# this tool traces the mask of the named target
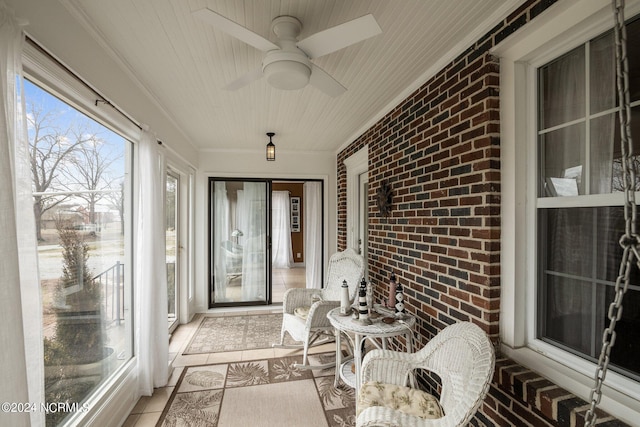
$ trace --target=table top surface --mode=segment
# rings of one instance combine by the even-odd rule
[[[386,317],[395,317],[392,312],[378,308],[377,309],[380,313],[375,313],[369,318],[372,324],[365,324],[349,315],[341,315],[339,307],[328,312],[327,317],[332,325],[339,330],[347,331],[365,335],[377,335],[398,334],[403,332],[407,332],[407,328],[412,329],[415,323],[415,317],[407,314],[402,320],[396,319],[391,323],[386,323],[381,320]]]

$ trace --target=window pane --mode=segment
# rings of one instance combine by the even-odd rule
[[[211,299],[211,304],[230,305],[249,302],[266,303],[268,298],[267,227],[268,202],[267,195],[267,185],[265,181],[218,180],[210,178],[211,229],[210,242]]]
[[[125,200],[131,193],[127,170],[129,142],[29,82],[25,82],[25,88],[34,195],[34,209],[37,227],[39,269],[43,302],[44,367],[45,371],[45,397],[47,402],[81,403],[97,391],[116,370],[132,357],[132,343],[130,309],[131,289],[125,270],[131,267],[125,255],[125,227],[129,214],[125,209]],[[47,426],[62,424],[69,413],[52,411],[47,416]]]
[[[546,276],[544,291],[546,296],[544,310],[542,337],[552,340],[581,354],[592,355],[592,349],[594,336],[592,323],[593,303],[592,294],[595,288],[587,282],[550,275]]]
[[[640,17],[631,22],[628,22],[626,27],[627,35],[627,47],[628,51],[627,53],[629,64],[629,73],[630,97],[632,102],[640,100],[640,56],[638,53],[638,48],[640,45]]]
[[[623,251],[618,242],[624,231],[624,217],[623,206],[616,207],[540,209],[538,219],[539,239],[543,244],[540,251],[539,326],[538,337],[592,360],[599,356],[603,331],[609,324],[607,317],[609,305],[613,298],[613,291],[618,274]],[[638,351],[636,341],[633,337],[640,326],[640,306],[639,302],[640,278],[637,268],[634,264],[630,278],[630,289],[625,297],[623,315],[624,321],[616,345],[618,349],[612,363],[618,370],[627,369],[627,375],[636,376],[640,374],[640,365],[628,351]]]
[[[617,100],[616,73],[616,66],[614,42],[613,32],[611,31],[591,42],[590,47],[590,113],[593,114],[614,108]]]
[[[596,279],[603,281],[607,281],[613,285],[619,273],[620,262],[623,254],[623,250],[619,243],[619,239],[625,233],[625,223],[623,207],[619,206],[615,207],[604,207],[596,209],[600,221],[598,221],[597,237],[598,245],[596,245],[597,253],[595,258],[596,264]],[[633,278],[637,278],[637,273],[634,268]]]
[[[177,279],[176,274],[178,247],[177,236],[176,232],[177,228],[177,210],[178,206],[177,202],[178,194],[178,178],[170,174],[166,175],[166,202],[165,211],[166,219],[165,223],[166,249],[167,285],[168,307],[168,317],[170,326],[176,318],[177,295],[176,288]]]
[[[634,377],[640,380],[640,359],[638,355],[640,351],[640,342],[638,339],[638,332],[640,329],[640,291],[636,288],[627,290],[623,299],[623,310],[621,319],[617,321],[615,329],[616,335],[616,341],[614,346],[611,351],[610,360],[614,370],[621,371],[626,374]],[[606,292],[605,307],[608,307],[615,297],[615,289],[612,287],[608,287]],[[605,316],[608,314],[604,312],[605,326],[609,326],[609,319]]]
[[[540,92],[539,109],[539,130],[547,129],[585,116],[585,62],[584,47],[580,47],[568,53],[551,63],[541,68],[539,74],[539,88]]]
[[[592,119],[590,125],[590,166],[590,194],[603,194],[624,191],[624,182],[622,162],[622,151],[620,141],[620,126],[618,114],[609,114]],[[635,170],[640,172],[640,107],[631,108],[631,128],[633,147],[632,162],[635,166]],[[636,171],[636,192],[640,189],[640,177]]]
[[[577,124],[546,133],[540,136],[539,151],[540,164],[542,169],[540,175],[540,197],[573,196],[584,193],[583,166],[585,162],[584,139],[585,139],[584,124]]]
[[[544,255],[545,265],[544,269],[555,273],[579,277],[591,277],[593,266],[592,262],[594,247],[594,231],[597,227],[596,220],[592,208],[576,208],[572,209],[548,209],[540,210],[540,229],[542,233],[541,240],[547,242],[546,251]]]
[[[624,190],[622,171],[620,156],[619,120],[616,114],[610,114],[593,119],[590,124],[590,161],[591,167],[590,172],[590,194],[603,194],[622,191]]]
[[[590,42],[590,84],[591,98],[590,102],[591,114],[595,114],[599,112],[614,108],[619,103],[616,79],[616,70],[617,60],[615,56],[614,37],[613,29]],[[629,70],[630,97],[631,103],[640,100],[640,57],[634,53],[634,47],[640,46],[640,18],[626,23],[627,42],[627,55]]]

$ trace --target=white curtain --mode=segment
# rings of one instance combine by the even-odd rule
[[[229,240],[229,203],[226,186],[226,182],[221,181],[214,182],[214,231],[213,254],[214,258],[213,262],[214,268],[214,297],[216,302],[226,301],[227,273],[225,251],[223,247],[224,243]]]
[[[273,268],[288,268],[292,266],[293,262],[293,258],[291,242],[291,234],[290,199],[288,191],[272,191],[272,264]]]
[[[138,145],[137,161],[138,183],[137,193],[138,197],[137,210],[135,277],[135,329],[139,392],[143,395],[152,395],[154,387],[160,387],[166,385],[168,378],[168,370],[167,283],[164,215],[165,157],[154,136],[144,125]]]
[[[238,237],[238,244],[243,246],[245,242],[245,232],[248,228],[247,224],[248,222],[248,217],[246,213],[247,206],[245,201],[244,190],[238,190],[236,198],[236,214],[235,218],[236,222],[236,228],[242,231],[243,235]]]
[[[304,191],[303,195],[304,233],[305,257],[306,279],[306,287],[318,289],[322,287],[322,222],[322,186],[320,182],[305,182],[303,187]]]
[[[543,122],[553,125],[570,122],[584,113],[578,107],[583,104],[586,97],[584,86],[589,85],[589,101],[592,114],[614,107],[616,96],[615,58],[612,37],[598,39],[590,44],[589,56],[585,58],[584,49],[579,48],[549,65],[545,74],[546,82]],[[581,194],[606,194],[616,190],[617,174],[620,170],[614,159],[616,114],[607,114],[591,120],[585,124],[569,126],[548,133],[545,141],[544,162],[546,177],[575,178]],[[597,235],[592,232],[594,222],[602,229],[610,226],[612,230],[616,221],[616,210],[603,207],[598,209],[574,208],[557,209],[545,211],[547,262],[546,269],[576,277],[590,278],[593,274],[592,249],[596,244],[606,263],[616,255],[620,247],[596,240]],[[547,335],[581,351],[589,352],[593,332],[591,328],[582,325],[590,325],[594,310],[592,288],[579,279],[559,279],[557,275],[547,275],[545,284],[547,297],[546,316]],[[589,58],[590,76],[597,76],[595,80],[585,73],[585,61]],[[581,171],[578,175],[571,175],[569,171]],[[597,319],[604,319],[604,315],[598,315]]]
[[[245,182],[243,186],[243,209],[241,213],[244,217],[241,222],[245,226],[244,234],[245,242],[243,246],[242,285],[242,295],[243,301],[259,301],[266,300],[266,256],[265,252],[266,246],[266,188],[265,183],[255,182]]]
[[[2,371],[0,396],[3,402],[44,402],[44,377],[41,303],[35,228],[24,102],[22,89],[23,83],[21,58],[23,39],[22,26],[15,18],[4,2],[0,1],[0,89],[1,93],[0,114],[0,227],[2,234],[0,241],[0,275],[2,282],[0,289],[0,309],[6,322],[0,330],[0,341],[6,350],[0,353],[0,364]],[[40,411],[29,413],[8,413],[3,411],[0,415],[0,424],[16,426],[44,426],[44,413]]]
[[[618,127],[618,116],[614,112],[592,120],[589,131],[591,140],[589,147],[590,151],[590,194],[607,194],[612,192],[623,191],[623,184],[621,154],[619,146],[620,142],[616,138]],[[592,75],[597,76],[597,83],[590,84],[590,98],[596,100],[590,104],[597,104],[592,109],[593,114],[614,107],[617,99],[615,44],[612,33],[607,37],[600,38],[590,43],[590,65]]]

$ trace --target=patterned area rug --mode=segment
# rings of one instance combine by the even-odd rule
[[[270,348],[272,344],[280,341],[280,334],[282,323],[282,314],[260,314],[256,315],[226,316],[220,317],[204,317],[198,329],[183,354],[197,354]],[[294,343],[287,334],[285,343]]]
[[[301,362],[302,356],[290,357],[186,367],[183,372],[157,425],[164,427],[192,426],[225,427],[267,426],[308,427],[344,427],[355,426],[355,390],[341,383],[334,388],[334,368],[316,371],[298,370],[293,365]],[[321,364],[334,359],[334,352],[310,356],[312,364]]]

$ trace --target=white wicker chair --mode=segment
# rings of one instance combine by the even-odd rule
[[[364,273],[364,261],[362,256],[358,254],[352,248],[333,254],[329,261],[324,289],[294,288],[285,291],[283,299],[283,319],[280,343],[272,347],[298,348],[304,348],[302,364],[295,365],[299,368],[320,368],[328,366],[308,366],[308,350],[312,345],[327,342],[327,340],[317,341],[322,337],[334,338],[334,329],[328,321],[327,313],[332,309],[340,306],[341,287],[344,280],[347,281],[351,302],[354,297]],[[309,308],[306,320],[295,314],[296,308]],[[302,344],[294,345],[285,345],[284,342],[286,333]]]
[[[415,369],[424,369],[435,373],[440,377],[442,384],[440,403],[444,413],[443,417],[435,419],[425,419],[403,413],[387,407],[373,406],[364,409],[359,415],[356,423],[357,427],[383,426],[388,427],[435,426],[462,426],[467,424],[479,407],[487,393],[493,374],[495,362],[495,354],[492,344],[481,328],[471,322],[461,322],[447,327],[438,334],[421,350],[415,353],[405,353],[388,350],[373,350],[365,356],[362,368],[362,383],[373,381],[402,386],[407,386]]]

